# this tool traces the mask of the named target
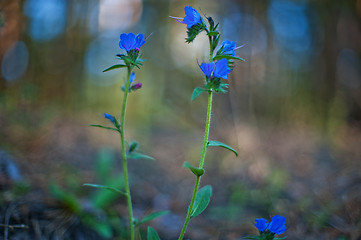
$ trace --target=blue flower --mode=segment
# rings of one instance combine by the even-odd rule
[[[115,119],[114,116],[110,115],[112,114],[104,113],[104,117],[108,119],[114,124],[115,123]]]
[[[231,71],[227,64],[227,59],[222,59],[218,61],[217,61],[215,65],[215,69],[213,75],[215,76],[213,77],[227,79],[228,77],[228,75]]]
[[[203,63],[199,66],[205,75],[206,77],[210,77],[215,67],[215,63],[213,62],[209,63]]]
[[[144,46],[145,41],[143,38],[143,34],[139,34],[136,36],[132,33],[126,34],[124,33],[120,35],[119,47],[122,49],[126,50],[128,52],[132,50],[139,49],[143,44]]]
[[[282,216],[275,215],[272,219],[268,226],[268,229],[271,233],[280,234],[284,233],[286,230],[286,225],[285,227],[286,219],[286,218]]]
[[[260,219],[255,219],[256,223],[255,222],[255,227],[261,232],[265,231],[267,229],[268,225],[267,220],[262,218],[258,218]]]
[[[222,54],[227,55],[235,56],[235,52],[236,44],[235,42],[226,40],[227,41],[223,41],[221,46],[222,52]]]
[[[202,19],[200,15],[193,7],[189,6],[185,6],[184,10],[186,15],[183,19],[182,21],[177,21],[184,24],[187,24],[187,29],[191,28],[194,25],[198,24],[202,24]]]

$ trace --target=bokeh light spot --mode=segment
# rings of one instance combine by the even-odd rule
[[[64,32],[66,23],[66,1],[58,0],[28,0],[24,7],[24,14],[31,18],[30,25],[29,34],[34,40],[39,42],[48,41],[53,39]]]
[[[9,82],[13,81],[17,79],[24,74],[27,68],[29,60],[29,55],[28,50],[24,42],[20,41],[15,43],[12,47],[7,50],[5,54],[1,63],[1,69],[3,77]]]

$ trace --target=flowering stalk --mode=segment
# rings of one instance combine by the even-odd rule
[[[87,186],[108,189],[112,190],[125,196],[126,197],[129,219],[129,230],[130,240],[134,240],[135,236],[135,227],[140,224],[134,222],[132,203],[128,173],[127,160],[131,158],[143,158],[154,159],[146,155],[136,152],[138,142],[132,142],[127,149],[125,137],[125,122],[128,94],[141,88],[143,84],[139,83],[134,83],[135,75],[132,71],[135,67],[140,68],[143,60],[140,57],[140,47],[145,44],[145,39],[143,39],[143,34],[139,34],[136,36],[132,33],[126,34],[124,33],[120,35],[119,47],[127,52],[124,54],[118,54],[117,57],[125,63],[114,65],[104,70],[103,72],[120,68],[127,68],[127,77],[125,80],[125,84],[120,88],[124,91],[122,105],[120,122],[112,114],[105,113],[104,117],[110,120],[114,127],[108,127],[100,125],[90,125],[93,126],[115,131],[120,134],[123,172],[124,183],[125,187],[125,193],[119,189],[112,187],[96,184],[84,184]],[[165,213],[159,213],[155,216],[159,216]],[[154,217],[150,219],[156,218]]]
[[[128,70],[124,93],[123,97],[123,101],[121,113],[121,120],[120,124],[122,131],[120,131],[121,146],[122,156],[123,176],[124,180],[125,188],[127,203],[129,219],[129,223],[130,239],[134,240],[134,233],[133,212],[131,194],[129,184],[128,174],[127,161],[126,144],[124,136],[125,122],[126,109],[129,90],[130,80],[132,68],[132,66],[128,66],[127,69]]]
[[[217,141],[209,141],[209,133],[211,117],[213,93],[217,92],[221,92],[225,93],[228,86],[229,85],[221,80],[223,79],[227,79],[233,65],[233,59],[244,60],[235,56],[236,45],[234,42],[224,41],[214,57],[214,52],[218,45],[220,37],[220,33],[218,31],[218,24],[215,24],[211,17],[207,17],[208,26],[198,12],[193,8],[187,5],[184,9],[186,15],[183,19],[172,17],[179,22],[187,25],[187,35],[186,42],[191,43],[195,39],[197,35],[204,31],[206,32],[209,39],[210,49],[209,63],[203,63],[199,66],[205,76],[205,84],[202,88],[198,87],[194,89],[192,96],[192,100],[196,99],[201,93],[206,92],[208,93],[208,102],[206,123],[201,158],[199,162],[198,168],[194,167],[187,162],[185,162],[184,167],[189,168],[196,176],[196,180],[191,200],[188,209],[184,224],[180,234],[178,240],[182,240],[185,234],[188,225],[191,218],[196,216],[203,212],[208,205],[212,192],[211,186],[206,186],[200,189],[199,189],[201,177],[204,173],[205,157],[208,146],[219,146],[232,151],[237,155],[237,152],[233,149],[225,144]]]

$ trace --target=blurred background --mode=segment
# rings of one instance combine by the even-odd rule
[[[195,180],[194,175],[182,167],[184,160],[196,165],[201,153],[207,100],[204,94],[192,103],[190,97],[194,87],[203,86],[202,73],[196,63],[208,60],[208,40],[203,32],[192,44],[185,44],[186,26],[173,20],[169,16],[184,17],[184,6],[191,5],[204,16],[210,16],[220,24],[221,40],[231,40],[242,46],[236,53],[246,62],[237,62],[230,76],[228,93],[215,95],[210,139],[223,142],[238,150],[239,157],[221,148],[208,149],[202,185],[212,184],[213,196],[206,212],[192,220],[186,236],[191,239],[239,239],[243,236],[255,234],[254,219],[262,217],[267,219],[276,214],[287,217],[287,239],[361,239],[361,0],[274,0],[254,1],[248,0],[200,1],[162,0],[1,0],[0,5],[0,204],[0,236],[11,239],[124,239],[127,212],[124,198],[109,192],[83,187],[86,182],[118,186],[122,184],[121,177],[119,136],[110,131],[89,127],[89,124],[110,124],[101,114],[105,112],[119,117],[122,98],[120,88],[126,75],[124,70],[101,72],[108,67],[119,63],[115,55],[123,52],[118,46],[120,33],[129,32],[151,35],[141,50],[146,61],[141,70],[136,70],[136,81],[143,83],[143,88],[130,95],[127,113],[127,139],[139,141],[141,152],[155,157],[156,161],[136,160],[129,162],[135,217],[141,218],[148,213],[161,210],[170,210],[169,214],[150,222],[163,239],[176,239],[183,222]]]

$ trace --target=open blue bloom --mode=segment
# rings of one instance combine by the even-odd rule
[[[267,229],[268,225],[267,220],[262,218],[258,218],[260,219],[255,219],[256,223],[255,222],[255,227],[261,232],[265,231]]]
[[[110,115],[112,114],[104,113],[104,117],[108,119],[114,124],[115,123],[115,119],[114,116]]]
[[[281,234],[285,232],[286,230],[285,222],[286,224],[286,218],[282,216],[275,215],[272,219],[268,226],[268,230],[273,233],[277,234]]]
[[[222,54],[228,55],[235,56],[235,52],[236,44],[235,42],[226,40],[227,41],[223,41],[221,46],[222,50]]]
[[[189,6],[185,6],[184,10],[186,15],[183,19],[182,21],[177,21],[184,24],[187,24],[187,29],[191,28],[193,25],[200,24],[202,23],[202,19],[200,15],[193,7]]]
[[[126,34],[124,33],[120,35],[119,47],[122,49],[126,50],[128,52],[132,50],[139,49],[143,44],[144,46],[145,41],[143,38],[143,34],[139,34],[136,36],[132,33]]]
[[[227,64],[227,59],[222,59],[218,61],[217,61],[215,65],[215,69],[213,75],[215,76],[213,77],[227,79],[228,77],[228,75],[231,71]]]
[[[210,77],[215,67],[215,63],[213,62],[209,63],[203,63],[199,66],[205,75],[206,77]]]

